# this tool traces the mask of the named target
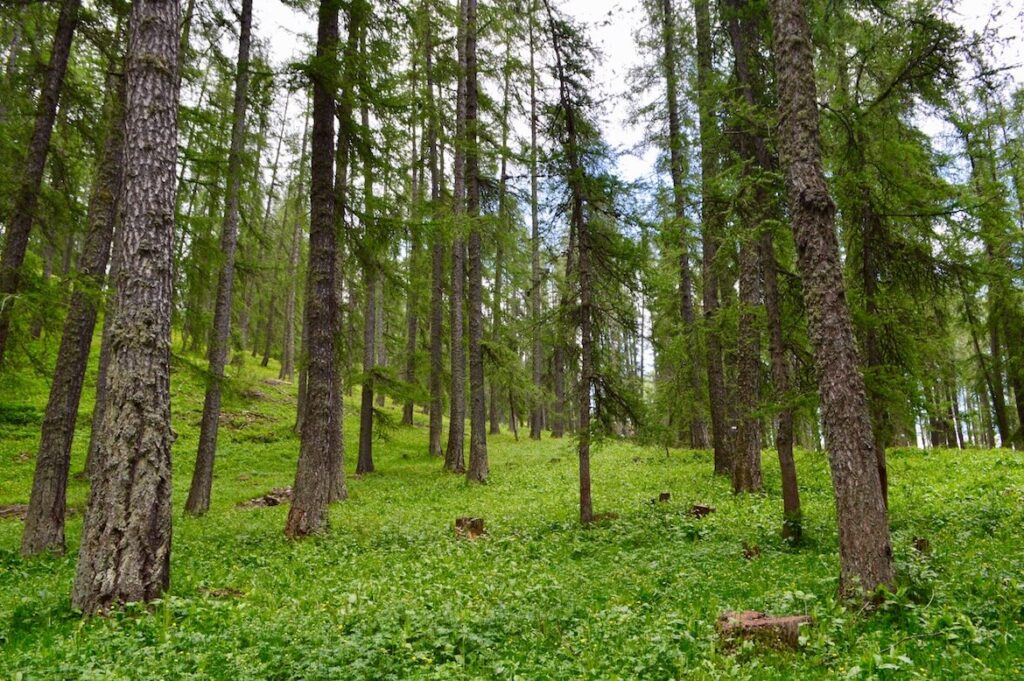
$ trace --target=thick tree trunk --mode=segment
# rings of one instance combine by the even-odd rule
[[[123,176],[124,79],[117,75],[109,75],[106,87],[108,130],[92,191],[87,216],[88,230],[79,265],[79,279],[74,288],[65,322],[44,419],[33,484],[21,547],[22,556],[31,556],[47,551],[63,554],[65,550],[64,522],[71,447],[104,277],[107,267]]]
[[[179,7],[177,0],[136,0],[132,6],[126,66],[124,177],[120,256],[114,321],[112,325],[107,403],[97,444],[96,467],[86,511],[72,597],[72,605],[90,614],[120,603],[156,599],[168,588],[171,544],[171,483],[170,362],[172,255],[175,209],[175,168],[177,153],[177,90]]]
[[[809,333],[814,351],[826,440],[836,502],[840,556],[840,591],[847,594],[858,588],[871,591],[880,585],[893,586],[892,554],[887,515],[876,463],[872,430],[849,311],[845,300],[835,227],[834,205],[828,192],[822,167],[810,32],[802,0],[770,0],[780,116],[779,138],[806,305],[809,313]]]
[[[242,0],[239,47],[236,70],[231,139],[228,160],[228,181],[224,216],[220,238],[220,251],[223,258],[219,274],[213,323],[208,350],[208,384],[206,389],[197,456],[190,489],[185,508],[186,513],[195,516],[204,515],[209,509],[221,406],[221,393],[229,341],[235,268],[235,257],[238,239],[242,162],[246,130],[252,10],[252,0]]]
[[[694,0],[697,53],[697,83],[701,154],[702,260],[704,317],[706,330],[708,390],[714,453],[714,473],[725,476],[731,470],[727,438],[725,383],[720,336],[717,327],[717,313],[719,302],[716,258],[720,240],[722,209],[721,202],[714,184],[718,169],[715,146],[718,134],[710,88],[713,61],[708,0]]]
[[[310,209],[311,215],[307,297],[305,304],[305,321],[308,344],[304,350],[307,359],[304,414],[293,499],[285,526],[286,537],[295,538],[318,532],[327,523],[326,508],[331,496],[332,449],[336,441],[334,434],[339,425],[334,423],[333,392],[336,388],[335,375],[337,371],[336,322],[338,303],[335,292],[337,238],[334,214],[334,125],[335,104],[330,81],[336,64],[325,63],[312,73],[313,89],[313,121],[311,143]],[[319,6],[317,48],[317,58],[332,63],[338,40],[338,6],[329,0],[323,0]]]
[[[10,329],[13,301],[4,299],[19,292],[21,269],[25,257],[35,216],[59,100],[62,90],[75,29],[77,24],[81,0],[63,0],[53,41],[44,84],[38,101],[34,127],[21,173],[11,217],[6,227],[3,249],[0,255],[0,316],[0,366],[3,365]]]
[[[487,417],[486,411],[484,366],[482,349],[483,331],[483,286],[482,241],[479,217],[480,199],[479,174],[479,156],[477,148],[477,112],[478,108],[476,34],[477,0],[466,0],[465,19],[466,45],[465,49],[466,99],[464,131],[465,151],[466,215],[469,226],[468,252],[469,262],[469,328],[470,418],[470,453],[466,479],[477,482],[485,482],[489,472],[486,437]]]

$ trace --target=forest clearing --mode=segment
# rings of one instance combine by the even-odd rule
[[[1024,678],[1024,572],[1019,542],[1024,503],[1024,64],[1021,0],[637,0],[20,0],[0,3],[0,678],[519,678]]]
[[[294,386],[266,384],[277,376],[274,365],[243,370],[238,392],[225,402],[224,437],[210,513],[202,519],[176,518],[170,594],[154,605],[84,622],[68,607],[67,590],[74,573],[74,544],[63,559],[25,562],[16,555],[22,524],[13,517],[0,520],[0,676],[34,678],[546,678],[1014,678],[1024,674],[1024,561],[1018,545],[1024,514],[1024,464],[1007,451],[905,450],[890,452],[893,548],[900,584],[879,610],[868,615],[837,600],[835,516],[823,453],[797,451],[806,519],[802,544],[790,545],[778,533],[780,478],[772,452],[765,451],[765,494],[734,497],[726,480],[710,475],[710,453],[606,442],[594,453],[595,508],[618,516],[583,530],[576,519],[576,467],[572,440],[515,441],[508,432],[492,440],[493,483],[477,488],[441,471],[426,451],[426,417],[417,413],[415,426],[397,428],[381,443],[377,474],[349,482],[349,500],[331,508],[331,533],[308,542],[290,543],[280,532],[288,507],[246,508],[245,502],[294,482]],[[46,389],[42,383],[20,386],[27,406],[18,425],[7,411],[0,429],[0,507],[25,500],[31,485],[31,457]],[[797,651],[723,650],[715,629],[721,612],[746,609],[813,616]],[[202,383],[184,368],[173,375],[174,507],[184,504],[202,404]],[[74,478],[69,488],[69,536],[78,537],[87,484]],[[484,517],[487,533],[476,542],[456,537],[454,519],[467,514]],[[71,469],[81,471],[87,433],[80,427]],[[346,419],[347,448],[354,448],[357,418]],[[688,512],[695,503],[716,509],[701,519]],[[743,551],[756,545],[760,553],[748,560]],[[672,500],[651,503],[666,490]]]

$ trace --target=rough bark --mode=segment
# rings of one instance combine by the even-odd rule
[[[335,105],[328,64],[312,72],[313,103],[311,150],[310,209],[311,213],[307,297],[305,304],[305,321],[308,344],[304,352],[307,358],[305,408],[302,425],[300,450],[294,487],[294,500],[290,507],[285,529],[286,537],[295,538],[319,532],[327,522],[326,510],[331,493],[332,448],[335,428],[332,390],[336,387],[334,375],[338,371],[335,333],[338,302],[335,298],[335,267],[337,244],[334,216],[333,155]],[[318,15],[317,56],[321,62],[334,54],[338,40],[338,8],[332,0],[322,0]]]
[[[716,259],[720,241],[722,207],[717,191],[713,186],[718,169],[714,146],[717,135],[713,103],[710,90],[713,64],[709,8],[707,0],[694,0],[697,53],[697,86],[701,152],[702,271],[704,315],[706,331],[708,389],[714,453],[714,472],[723,476],[729,473],[730,457],[728,451],[725,408],[726,402],[721,343],[717,325],[717,313],[719,302]]]
[[[85,373],[97,316],[99,299],[107,267],[115,223],[116,211],[123,178],[123,77],[110,73],[106,87],[108,129],[90,199],[87,216],[88,229],[79,264],[79,277],[74,287],[63,331],[44,419],[30,499],[21,546],[22,555],[29,556],[48,551],[63,554],[65,550],[64,520],[71,448]]]
[[[871,591],[880,585],[893,586],[892,554],[887,515],[878,474],[869,414],[842,278],[835,224],[835,208],[828,191],[822,166],[810,32],[802,0],[770,0],[780,116],[779,140],[809,323],[809,334],[814,352],[827,447],[837,511],[840,557],[840,591],[847,594],[859,588]]]
[[[13,212],[6,227],[4,244],[0,259],[0,366],[3,365],[10,328],[14,296],[19,291],[21,270],[26,253],[35,216],[58,105],[63,86],[74,33],[77,25],[81,0],[64,0],[61,6],[44,83],[38,100],[34,126],[14,200]]]
[[[219,272],[213,322],[208,349],[208,374],[197,456],[185,509],[186,513],[198,517],[209,510],[221,407],[221,392],[229,346],[236,253],[238,239],[242,162],[246,129],[252,13],[252,0],[241,0],[239,49],[236,67],[231,138],[228,160],[227,185],[224,216],[220,237],[220,252],[223,259]]]
[[[169,585],[171,538],[171,486],[170,361],[172,251],[175,211],[175,169],[177,154],[177,90],[179,7],[177,0],[136,0],[132,7],[126,65],[124,180],[121,202],[120,260],[108,372],[107,402],[97,446],[96,466],[85,516],[72,597],[72,605],[90,614],[120,603],[159,598]]]
[[[739,249],[739,298],[740,310],[737,334],[737,392],[735,401],[737,429],[732,465],[732,485],[734,493],[760,491],[762,486],[760,422],[756,415],[760,402],[761,347],[758,308],[762,306],[761,265],[759,232],[765,229],[766,212],[771,200],[758,174],[770,170],[771,161],[762,137],[744,120],[735,137],[743,165],[743,176],[753,187],[748,187],[741,197],[740,212],[745,224]],[[752,111],[756,111],[763,96],[761,84],[754,82],[751,65],[751,53],[755,48],[756,38],[749,21],[740,19],[741,8],[738,0],[729,0],[724,4],[728,11],[727,24],[734,55],[737,81],[745,104]]]

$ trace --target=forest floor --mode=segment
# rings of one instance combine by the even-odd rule
[[[354,454],[347,457],[349,501],[332,506],[327,535],[294,543],[282,535],[287,507],[245,508],[240,503],[293,482],[298,443],[293,431],[295,385],[276,382],[276,368],[262,369],[247,356],[248,367],[230,367],[233,388],[225,400],[211,513],[197,520],[181,515],[196,448],[203,396],[199,358],[176,360],[172,385],[174,444],[174,535],[171,593],[160,602],[82,621],[68,603],[87,484],[75,478],[69,488],[68,556],[23,561],[18,554],[22,521],[0,517],[0,678],[253,679],[546,678],[1024,678],[1024,554],[1019,537],[1024,521],[1024,462],[1018,452],[896,450],[889,452],[893,542],[900,588],[871,614],[836,602],[838,566],[831,486],[823,454],[799,451],[797,459],[805,513],[805,541],[792,547],[780,538],[780,481],[775,455],[764,452],[766,493],[734,498],[726,480],[712,478],[710,453],[641,447],[620,441],[601,444],[592,461],[595,511],[617,515],[585,530],[577,522],[577,474],[572,440],[516,441],[507,433],[489,439],[491,483],[471,487],[427,455],[426,417],[417,413],[415,428],[387,428],[374,449],[378,473],[354,480]],[[0,505],[27,503],[47,383],[25,371],[6,377],[0,407]],[[796,652],[772,652],[746,644],[730,652],[716,642],[717,616],[729,609],[813,615]],[[73,472],[82,470],[95,374],[91,368],[75,438]],[[475,541],[456,538],[452,524],[457,516],[481,516],[487,535]],[[350,400],[345,423],[347,452],[355,452],[356,409]],[[717,509],[701,519],[687,512],[697,502]],[[650,503],[664,490],[672,494],[668,503]],[[385,408],[397,424],[399,409]]]

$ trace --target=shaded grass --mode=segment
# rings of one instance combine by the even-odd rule
[[[109,617],[83,620],[68,605],[82,515],[68,519],[69,556],[26,561],[18,557],[21,521],[0,519],[0,678],[24,671],[29,678],[796,678],[844,677],[1011,678],[1024,676],[1024,568],[1018,538],[1024,500],[1024,470],[1017,453],[899,450],[890,453],[893,538],[900,588],[877,613],[866,614],[835,603],[838,570],[831,487],[822,454],[798,452],[807,540],[795,548],[778,537],[781,509],[779,468],[770,451],[764,455],[766,494],[734,498],[725,480],[712,478],[708,452],[648,449],[624,442],[607,442],[594,455],[595,510],[619,515],[586,531],[577,525],[576,463],[571,440],[515,441],[507,434],[489,440],[492,482],[471,487],[428,455],[426,417],[417,413],[415,427],[397,429],[375,447],[378,473],[349,482],[350,500],[332,507],[326,536],[289,543],[282,534],[287,508],[243,509],[237,503],[292,483],[299,441],[292,433],[295,386],[270,383],[277,370],[234,366],[217,459],[211,512],[201,520],[182,517],[202,409],[202,375],[177,362],[172,382],[175,516],[171,593],[150,609],[133,606]],[[0,504],[27,501],[33,464],[18,454],[35,451],[47,385],[20,374],[16,399],[5,398],[0,414]],[[815,616],[798,652],[781,655],[744,648],[729,656],[716,649],[714,623],[724,609],[757,609]],[[473,542],[455,539],[451,523],[463,514],[485,517],[488,536]],[[81,470],[88,438],[91,389],[86,390],[75,440],[73,470]],[[347,451],[355,453],[356,405],[350,401],[345,422]],[[68,493],[71,507],[84,508],[87,484],[73,479]],[[699,520],[685,513],[694,502],[712,505],[717,512]],[[915,536],[929,539],[929,556],[912,548]],[[744,560],[743,543],[761,547],[759,558]],[[648,503],[662,491],[672,491],[670,503]]]

